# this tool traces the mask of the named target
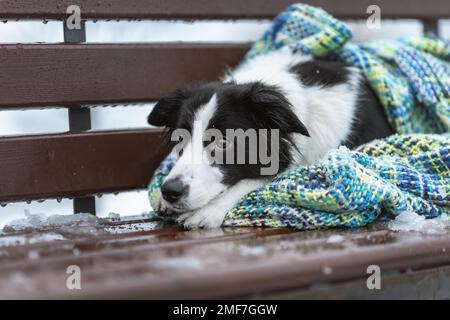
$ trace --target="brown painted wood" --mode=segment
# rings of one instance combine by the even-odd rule
[[[82,18],[93,19],[112,19],[116,18],[125,19],[209,19],[272,18],[290,4],[298,2],[294,0],[248,0],[244,1],[238,0],[195,0],[191,1],[179,0],[110,0],[100,1],[80,0],[75,3],[81,6]],[[338,17],[353,18],[362,18],[367,17],[366,9],[369,5],[376,4],[380,6],[384,17],[405,18],[443,18],[450,17],[450,10],[447,0],[428,0],[424,6],[423,0],[379,0],[375,1],[369,0],[305,0],[301,2],[322,7]],[[42,0],[38,1],[16,0],[5,0],[0,2],[0,18],[13,19],[26,19],[30,18],[49,19],[64,19],[67,6],[75,4],[70,0]]]
[[[0,201],[4,202],[56,197],[70,197],[87,195],[97,193],[142,188],[146,187],[153,172],[168,151],[168,147],[160,138],[161,131],[156,129],[140,130],[74,133],[15,137],[5,137],[0,140]]]
[[[134,102],[151,101],[180,85],[203,81],[216,80],[224,71],[227,66],[232,67],[238,64],[249,47],[245,44],[191,44],[171,43],[171,44],[70,44],[44,45],[39,44],[27,45],[0,45],[0,64],[2,68],[0,75],[0,108],[60,106],[75,106],[82,104]]]
[[[354,279],[367,280],[367,266],[374,264],[381,266],[382,276],[398,272],[443,266],[450,264],[450,233],[429,236],[418,233],[397,233],[387,230],[385,224],[376,223],[367,228],[323,230],[296,232],[286,229],[236,229],[228,228],[206,231],[161,230],[146,232],[147,240],[132,233],[108,240],[105,236],[97,238],[93,235],[88,244],[85,240],[53,242],[53,246],[45,245],[30,247],[23,259],[8,263],[7,259],[0,264],[0,298],[217,298],[252,297],[308,287],[313,284],[331,284]],[[65,287],[66,267],[74,264],[80,266],[82,273],[82,290],[69,291]],[[340,243],[329,242],[329,235],[341,234],[345,240]],[[1,250],[14,257],[14,246]],[[21,255],[26,247],[20,246]]]

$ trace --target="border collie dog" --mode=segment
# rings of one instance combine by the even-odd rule
[[[225,76],[222,81],[179,88],[161,98],[148,117],[148,123],[155,126],[165,126],[173,140],[179,139],[178,160],[164,181],[154,209],[162,214],[175,215],[179,223],[190,229],[220,227],[227,211],[233,208],[244,195],[265,185],[277,174],[295,166],[315,164],[331,149],[344,145],[351,148],[375,139],[394,134],[377,97],[367,85],[357,69],[340,62],[326,61],[281,50],[253,58]],[[253,142],[247,134],[240,140],[237,134],[230,138],[228,132],[248,133],[252,130],[258,134]],[[223,161],[210,161],[220,155]],[[246,161],[235,161],[242,154]],[[268,163],[264,151],[274,163]],[[186,132],[184,136],[174,132]]]

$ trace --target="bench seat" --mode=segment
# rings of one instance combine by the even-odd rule
[[[71,231],[66,229],[28,230],[0,234],[0,298],[176,298],[346,298],[403,297],[450,298],[450,282],[450,268],[444,266],[450,264],[450,234],[436,235],[424,235],[419,233],[390,231],[384,222],[376,223],[366,228],[352,229],[304,231],[300,232],[288,229],[258,228],[228,228],[213,230],[185,231],[177,227],[162,227],[159,222],[141,217],[134,217],[125,221],[114,222],[103,220],[102,227],[93,232]],[[368,265],[379,265],[382,273],[382,290],[368,290],[366,285]],[[69,265],[78,265],[81,271],[81,290],[69,290],[66,286],[68,275],[66,271]],[[414,289],[418,284],[426,287],[419,290]]]

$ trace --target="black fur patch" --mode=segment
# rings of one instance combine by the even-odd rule
[[[389,136],[395,133],[388,121],[382,105],[377,96],[369,86],[366,81],[362,81],[359,87],[359,93],[357,105],[356,104],[355,120],[352,125],[352,134],[342,143],[351,149],[373,140]]]
[[[314,86],[316,85],[325,87],[345,83],[349,78],[349,71],[346,64],[341,62],[320,60],[315,59],[313,60],[304,62],[294,65],[290,68],[290,72],[294,73],[305,86]]]
[[[269,129],[278,129],[279,135],[278,146],[279,172],[283,171],[290,165],[292,158],[292,152],[295,147],[290,135],[292,133],[299,133],[309,137],[307,129],[294,113],[291,105],[280,90],[276,87],[266,85],[260,82],[243,84],[226,84],[219,89],[218,96],[218,107],[208,126],[220,130],[224,135],[227,129],[241,129],[245,131],[249,129],[268,129],[268,136],[265,141],[269,155],[272,151],[270,145],[271,134]],[[266,166],[261,163],[259,155],[255,164],[236,164],[237,159],[235,155],[234,163],[217,165],[224,175],[223,183],[231,185],[243,179],[260,177],[261,168]],[[236,156],[240,141],[236,139],[231,142]],[[245,159],[249,160],[248,145],[249,141],[245,141],[244,149],[246,150]],[[263,137],[257,135],[258,145]]]
[[[180,128],[184,128],[191,131],[191,126],[193,122],[195,112],[204,104],[210,100],[218,85],[219,84],[214,83],[209,84],[179,88],[162,97],[156,104],[148,117],[148,123],[155,126],[164,126],[170,129]]]
[[[309,136],[307,129],[294,113],[291,105],[279,88],[266,85],[260,82],[243,84],[227,83],[213,83],[190,87],[180,88],[163,97],[155,106],[148,118],[148,122],[153,125],[168,127],[167,137],[169,137],[172,131],[179,128],[188,129],[191,133],[195,114],[199,108],[208,102],[215,93],[217,97],[217,108],[207,127],[219,129],[225,137],[226,129],[241,129],[245,131],[249,129],[268,129],[267,149],[270,157],[270,129],[278,129],[280,139],[278,143],[279,147],[279,172],[283,171],[291,164],[292,154],[295,146],[290,137],[291,132]],[[245,163],[238,165],[236,157],[234,164],[216,164],[224,175],[223,182],[230,185],[247,178],[256,178],[261,176],[261,168],[270,166],[262,163],[259,158],[256,164]],[[248,145],[245,145],[246,159],[249,159],[248,152]],[[232,141],[235,152],[238,147],[237,142]],[[211,142],[204,142],[204,146],[208,146]],[[258,147],[260,137],[258,135]]]

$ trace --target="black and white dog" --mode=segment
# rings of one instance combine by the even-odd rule
[[[220,226],[226,213],[246,194],[266,184],[274,175],[294,166],[314,164],[331,149],[344,144],[351,148],[374,139],[391,135],[393,131],[388,123],[378,99],[360,76],[359,70],[339,62],[320,60],[282,50],[254,58],[227,75],[220,82],[179,88],[163,97],[156,105],[148,117],[149,124],[156,126],[165,126],[172,135],[179,128],[190,134],[189,139],[184,139],[178,161],[164,181],[154,209],[164,214],[176,214],[178,222],[189,228],[214,228]],[[256,145],[258,155],[255,162],[224,161],[220,163],[212,161],[196,161],[208,154],[207,158],[230,151],[237,152],[244,142],[244,156],[250,157],[250,148]],[[238,143],[236,137],[230,139],[227,134],[230,129],[245,131],[252,129],[258,132],[264,132],[265,140],[258,136],[257,141],[242,140]],[[258,153],[262,147],[267,147],[268,155],[276,155],[276,170],[267,174],[262,174],[263,169],[269,166]],[[223,138],[211,137],[207,133],[211,128],[223,134]],[[275,145],[269,142],[275,135],[277,140]],[[236,160],[236,156],[232,156],[230,160]]]

